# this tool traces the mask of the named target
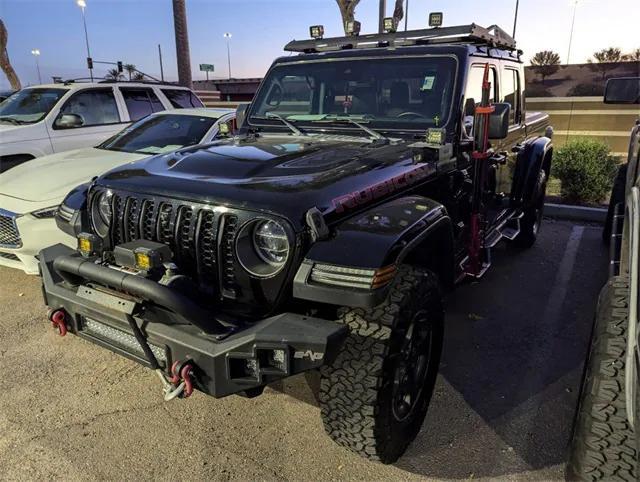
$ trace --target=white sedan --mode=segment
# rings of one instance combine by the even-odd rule
[[[235,112],[227,109],[203,109],[165,111],[153,114],[137,122],[96,147],[79,149],[41,157],[0,174],[0,265],[18,268],[30,274],[38,274],[37,253],[45,247],[58,243],[63,243],[73,247],[77,241],[58,229],[55,223],[54,216],[59,205],[70,190],[115,167],[153,155],[172,151],[186,146],[208,143],[233,131]]]

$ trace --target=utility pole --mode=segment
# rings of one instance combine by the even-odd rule
[[[386,15],[386,0],[380,0],[379,3],[379,33],[384,33],[384,19]]]
[[[160,67],[161,79],[164,83],[163,65],[162,56],[161,46],[159,43],[158,46],[159,59]]]
[[[173,0],[173,6],[174,24],[176,47],[176,51],[178,72],[179,84],[192,89],[192,78],[189,46],[187,26],[186,7],[185,0]]]
[[[514,17],[513,33],[512,38],[515,39],[517,23],[519,6],[519,0],[516,0],[515,14]]]

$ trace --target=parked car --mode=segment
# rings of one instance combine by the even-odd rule
[[[95,83],[61,83],[23,88],[0,104],[0,173],[24,162],[45,155],[78,148],[93,146],[118,132],[130,122],[134,122],[152,113],[168,109],[205,107],[193,92],[186,88],[171,84],[124,82],[105,82]]]
[[[640,479],[640,389],[639,385],[640,367],[640,354],[638,316],[638,306],[640,255],[640,118],[631,130],[627,163],[622,166],[613,189],[610,222],[604,229],[610,233],[611,257],[609,279],[599,296],[588,356],[586,362],[567,470],[569,480],[611,480],[636,481]],[[640,78],[609,79],[605,89],[605,104],[640,104]]]
[[[12,91],[11,90],[7,91],[0,91],[0,102],[4,101],[6,99],[14,93],[16,91]]]
[[[56,219],[60,228],[79,239],[77,250],[57,244],[40,252],[44,294],[50,319],[62,335],[71,332],[156,370],[166,399],[189,395],[196,389],[218,398],[237,393],[257,397],[268,383],[310,370],[320,369],[319,403],[325,428],[331,439],[363,456],[390,464],[401,456],[422,427],[437,376],[444,329],[443,292],[463,279],[480,279],[491,265],[491,248],[504,239],[523,249],[533,245],[539,232],[553,147],[547,114],[525,112],[523,63],[514,40],[497,26],[486,29],[474,24],[403,32],[295,41],[285,48],[297,54],[275,60],[250,106],[239,107],[240,131],[236,138],[131,163],[108,172],[64,201]]]
[[[233,131],[235,111],[224,109],[184,109],[159,112],[145,117],[94,148],[78,149],[42,157],[0,174],[0,264],[21,269],[30,274],[38,274],[37,253],[46,246],[60,242],[75,247],[75,239],[61,231],[55,226],[54,216],[64,197],[75,187],[114,167],[156,154],[166,153],[182,147],[208,143]]]

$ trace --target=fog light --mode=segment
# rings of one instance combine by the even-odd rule
[[[98,237],[93,234],[89,233],[80,233],[77,238],[77,249],[83,257],[89,257],[98,254],[101,250],[102,245],[101,241]]]

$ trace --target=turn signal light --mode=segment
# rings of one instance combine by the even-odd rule
[[[393,280],[396,274],[397,270],[396,265],[389,265],[389,266],[382,268],[377,269],[373,278],[372,283],[372,289],[376,289],[386,285]]]

